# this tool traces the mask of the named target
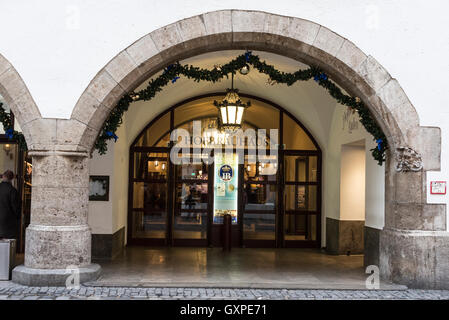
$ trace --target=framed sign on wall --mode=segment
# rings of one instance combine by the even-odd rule
[[[109,201],[109,176],[90,176],[89,179],[89,201]]]
[[[446,194],[446,181],[431,181],[431,186],[430,193],[433,194],[438,194],[442,195]]]

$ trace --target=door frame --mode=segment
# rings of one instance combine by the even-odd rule
[[[244,197],[244,193],[246,192],[244,185],[247,184],[262,184],[268,187],[272,185],[277,185],[279,189],[279,166],[276,173],[276,182],[260,181],[250,181],[245,181],[244,175],[245,163],[241,164],[239,169],[241,173],[239,177],[239,202],[238,211],[240,234],[240,242],[242,247],[257,248],[265,248],[276,247],[277,231],[277,218],[278,212],[277,204],[279,201],[277,201],[274,210],[255,212],[255,211],[247,213],[245,209]],[[274,239],[244,239],[244,217],[245,213],[250,215],[253,214],[273,214],[274,216],[275,222]],[[258,169],[256,161],[256,173]],[[279,152],[278,154],[278,164],[279,162]],[[275,197],[278,200],[278,196]],[[276,193],[278,193],[278,189]]]
[[[139,182],[152,182],[151,180],[145,179],[138,179],[134,178],[134,167],[135,169],[134,156],[137,153],[167,153],[167,160],[169,159],[170,149],[167,147],[139,147],[133,146],[130,148],[129,161],[128,192],[128,214],[127,243],[131,245],[142,245],[161,246],[165,246],[170,244],[168,240],[171,239],[167,226],[170,221],[169,213],[172,212],[171,205],[170,187],[171,177],[171,162],[167,161],[168,165],[167,170],[167,178],[163,181],[159,181],[156,183],[166,183],[167,187],[166,204],[165,235],[165,238],[133,238],[132,232],[134,209],[135,209],[133,205],[134,185],[135,180],[141,180]]]
[[[317,172],[316,183],[305,182],[301,182],[301,185],[317,185],[317,194],[316,223],[316,240],[285,240],[284,219],[287,214],[285,208],[281,211],[282,219],[282,224],[277,227],[283,231],[278,232],[282,235],[282,247],[289,248],[321,248],[322,209],[322,154],[320,150],[283,150],[282,163],[282,170],[285,170],[285,156],[317,156]],[[295,183],[290,183],[285,181],[285,174],[282,174],[283,179],[281,186],[282,191],[281,194],[281,199],[282,205],[284,208],[285,198],[285,185],[300,185]],[[296,171],[294,175],[298,175]]]
[[[171,230],[171,245],[181,247],[185,246],[196,247],[205,247],[210,245],[211,239],[211,223],[212,219],[211,215],[212,211],[213,199],[212,197],[213,193],[209,191],[213,189],[213,166],[209,164],[202,164],[206,166],[208,177],[207,182],[208,190],[207,199],[208,203],[206,211],[206,218],[207,222],[206,229],[206,238],[204,239],[174,238],[174,222],[176,210],[177,210],[176,197],[177,184],[179,183],[183,184],[198,183],[204,183],[206,180],[186,179],[178,179],[176,176],[176,167],[177,166],[173,165],[173,180],[174,182],[172,191],[168,191],[173,194],[172,207],[172,212],[167,213],[172,216],[171,222],[167,223],[167,228]],[[193,153],[193,149],[191,148],[190,152]]]

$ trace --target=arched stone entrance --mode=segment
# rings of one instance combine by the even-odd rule
[[[374,58],[366,55],[351,42],[323,26],[306,20],[254,11],[225,10],[207,13],[179,21],[149,33],[118,54],[95,76],[78,101],[69,120],[43,119],[30,125],[30,132],[41,130],[39,134],[27,136],[35,165],[35,180],[43,187],[33,191],[32,224],[28,227],[25,266],[15,269],[14,278],[18,282],[40,284],[51,283],[52,274],[60,273],[69,265],[90,267],[90,233],[85,219],[87,211],[88,157],[103,123],[121,96],[170,63],[207,52],[228,49],[251,49],[271,52],[321,67],[336,82],[352,95],[360,97],[369,108],[388,138],[390,147],[386,167],[386,217],[380,245],[380,270],[384,278],[415,287],[447,288],[449,281],[449,238],[446,232],[446,205],[426,204],[426,171],[440,169],[440,128],[420,127],[417,113],[400,86]],[[418,171],[407,170],[414,160],[422,168]],[[86,279],[97,274],[98,268],[85,272]],[[36,275],[36,269],[46,269],[48,276]]]

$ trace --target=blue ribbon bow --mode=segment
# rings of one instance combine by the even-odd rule
[[[175,76],[172,80],[171,82],[174,83],[178,80],[177,79],[181,78],[179,76]]]
[[[380,152],[381,150],[381,146],[383,142],[383,140],[381,139],[377,139],[376,142],[378,144],[377,147]]]
[[[113,138],[116,143],[118,138],[118,137],[115,133],[111,131],[107,131],[106,134],[108,137],[112,137]]]
[[[13,138],[13,134],[14,132],[12,128],[8,128],[10,129],[7,129],[5,133],[8,138],[11,139]]]
[[[174,66],[175,65],[171,64],[167,66],[164,70],[163,74],[165,74],[171,70]]]
[[[315,75],[314,78],[315,81],[318,82],[321,80],[327,80],[328,78],[328,76],[324,73],[320,73],[319,75]]]
[[[246,62],[249,62],[250,56],[252,55],[252,51],[246,51],[245,54],[245,58]]]

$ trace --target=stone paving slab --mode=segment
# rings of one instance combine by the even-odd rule
[[[349,256],[329,255],[322,250],[315,249],[263,248],[233,248],[231,255],[224,254],[221,248],[173,247],[174,248],[157,247],[151,248],[130,246],[114,259],[110,261],[98,261],[102,267],[102,275],[96,280],[88,283],[84,282],[86,286],[99,287],[117,287],[204,288],[230,288],[237,289],[241,288],[266,289],[322,289],[353,290],[366,289],[366,280],[368,276],[363,265],[363,255],[353,255]],[[380,281],[380,289],[391,290],[407,289],[408,287]],[[199,255],[208,259],[198,259]],[[156,264],[152,261],[164,261]],[[198,273],[198,269],[205,272]]]
[[[249,289],[227,288],[191,288],[187,287],[173,288],[164,288],[134,287],[130,288],[116,287],[95,287],[81,286],[75,290],[62,287],[30,287],[19,285],[9,281],[0,281],[0,300],[117,300],[190,300],[194,299],[215,300],[225,300],[229,299],[244,300],[366,300],[449,300],[449,290],[420,290],[416,289],[396,290],[337,290],[293,289]]]
[[[184,282],[178,281],[174,282],[170,281],[165,282],[157,281],[105,281],[101,280],[84,283],[86,286],[93,287],[126,287],[130,288],[137,287],[160,288],[218,288],[238,289],[240,288],[263,289],[308,289],[318,290],[319,289],[323,289],[324,285],[310,282],[294,283],[281,282],[263,283],[257,283],[241,281],[230,281],[226,282],[222,281],[216,281],[209,283],[203,281],[193,282]],[[325,289],[340,290],[361,290],[365,289],[365,283],[362,281],[358,281],[361,283],[339,283],[331,282],[326,284],[327,288]],[[407,286],[390,283],[382,282],[380,284],[380,289],[385,290],[406,290]]]

